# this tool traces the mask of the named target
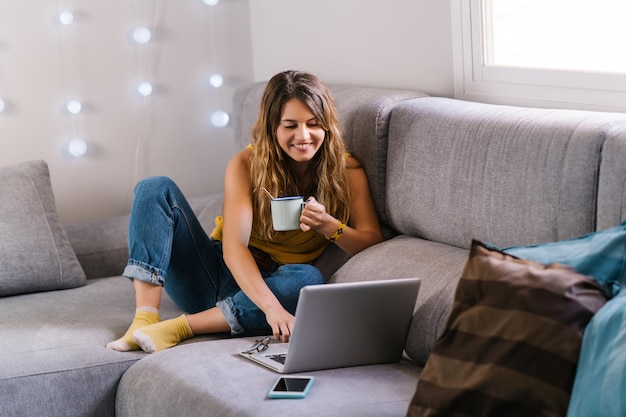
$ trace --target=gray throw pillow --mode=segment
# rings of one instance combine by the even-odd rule
[[[74,288],[85,284],[86,277],[59,221],[57,213],[47,164],[43,161],[30,161],[11,166],[0,167],[0,296],[5,296],[51,290]]]

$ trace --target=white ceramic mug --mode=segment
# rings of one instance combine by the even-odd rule
[[[302,208],[304,204],[302,196],[289,196],[287,197],[281,197],[270,199],[271,207],[273,227],[275,231],[283,231],[296,230],[300,228],[300,220]]]

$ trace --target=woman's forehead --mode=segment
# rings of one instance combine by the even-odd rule
[[[317,118],[316,117],[308,106],[301,100],[296,98],[293,98],[284,103],[281,110],[281,121],[306,121]]]

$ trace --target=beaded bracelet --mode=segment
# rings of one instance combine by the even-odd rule
[[[345,224],[340,221],[337,229],[334,233],[334,234],[325,238],[333,242],[339,239],[343,234],[345,230],[346,226]]]

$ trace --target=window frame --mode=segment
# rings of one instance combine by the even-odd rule
[[[466,100],[500,104],[522,105],[536,107],[559,108],[621,112],[626,112],[626,75],[570,71],[545,70],[520,68],[487,66],[483,57],[482,0],[451,0],[453,39],[455,97]]]

